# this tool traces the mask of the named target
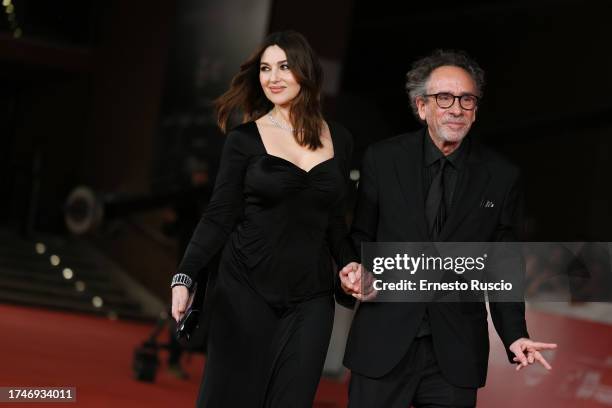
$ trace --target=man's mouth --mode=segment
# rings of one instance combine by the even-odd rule
[[[451,128],[452,129],[457,130],[462,128],[466,126],[466,124],[462,122],[445,122],[445,125]]]

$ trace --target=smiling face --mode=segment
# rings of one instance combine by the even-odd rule
[[[301,87],[292,73],[284,50],[276,45],[272,45],[267,48],[262,55],[260,60],[259,81],[266,96],[273,104],[283,107],[289,106],[295,97],[299,94]]]
[[[467,134],[476,118],[476,108],[472,110],[463,109],[460,105],[459,100],[455,99],[453,105],[449,108],[439,108],[434,96],[428,97],[418,97],[416,101],[419,117],[427,123],[430,135],[434,141],[443,145],[444,143],[459,144]],[[469,73],[460,67],[452,66],[441,66],[432,71],[427,84],[427,94],[449,93],[455,96],[459,96],[468,94],[478,95],[476,85]]]

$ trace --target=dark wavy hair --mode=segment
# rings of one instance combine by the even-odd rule
[[[416,98],[424,96],[427,92],[427,84],[433,71],[442,66],[454,66],[459,67],[468,72],[474,81],[476,86],[479,98],[482,98],[485,84],[485,74],[483,69],[464,51],[455,51],[438,49],[428,56],[416,60],[406,75],[406,82],[405,87],[410,99],[410,103],[414,114],[419,120]]]
[[[315,53],[303,35],[294,31],[282,31],[268,35],[261,46],[241,65],[240,70],[232,79],[230,87],[225,93],[215,100],[215,106],[217,113],[217,123],[223,132],[227,131],[228,121],[234,112],[241,111],[243,122],[254,120],[264,115],[273,108],[273,104],[265,95],[259,80],[260,61],[263,53],[270,46],[276,45],[285,51],[288,64],[292,73],[301,87],[300,91],[293,101],[290,110],[290,120],[294,130],[294,137],[299,144],[313,150],[323,146],[320,140],[320,134],[323,124],[323,119],[320,100],[323,76],[322,68]]]

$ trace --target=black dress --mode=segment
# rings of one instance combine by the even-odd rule
[[[338,124],[329,123],[335,157],[317,164],[309,172],[284,159],[267,153],[255,122],[247,122],[228,133],[212,198],[195,231],[178,271],[194,278],[202,271],[218,251],[222,250],[216,282],[208,300],[211,310],[207,360],[197,405],[205,408],[228,407],[311,407],[323,366],[333,323],[334,307],[333,295],[337,280],[332,258],[342,267],[350,250],[345,239],[347,231],[344,216],[344,203],[348,184],[348,168],[352,145],[350,134]]]

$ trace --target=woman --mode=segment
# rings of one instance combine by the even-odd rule
[[[332,264],[332,255],[338,265],[344,265],[349,249],[345,244],[346,228],[343,216],[343,205],[348,183],[348,168],[352,145],[349,133],[339,125],[326,123],[321,115],[320,99],[322,71],[314,53],[303,36],[295,32],[281,32],[270,35],[259,50],[241,66],[228,91],[217,100],[218,122],[224,132],[233,112],[242,111],[245,122],[228,133],[212,198],[194,234],[173,281],[173,317],[178,320],[184,314],[190,284],[218,250],[222,250],[219,272],[211,300],[211,317],[206,368],[197,404],[206,407],[311,407],[322,370],[333,324],[335,273]]]

